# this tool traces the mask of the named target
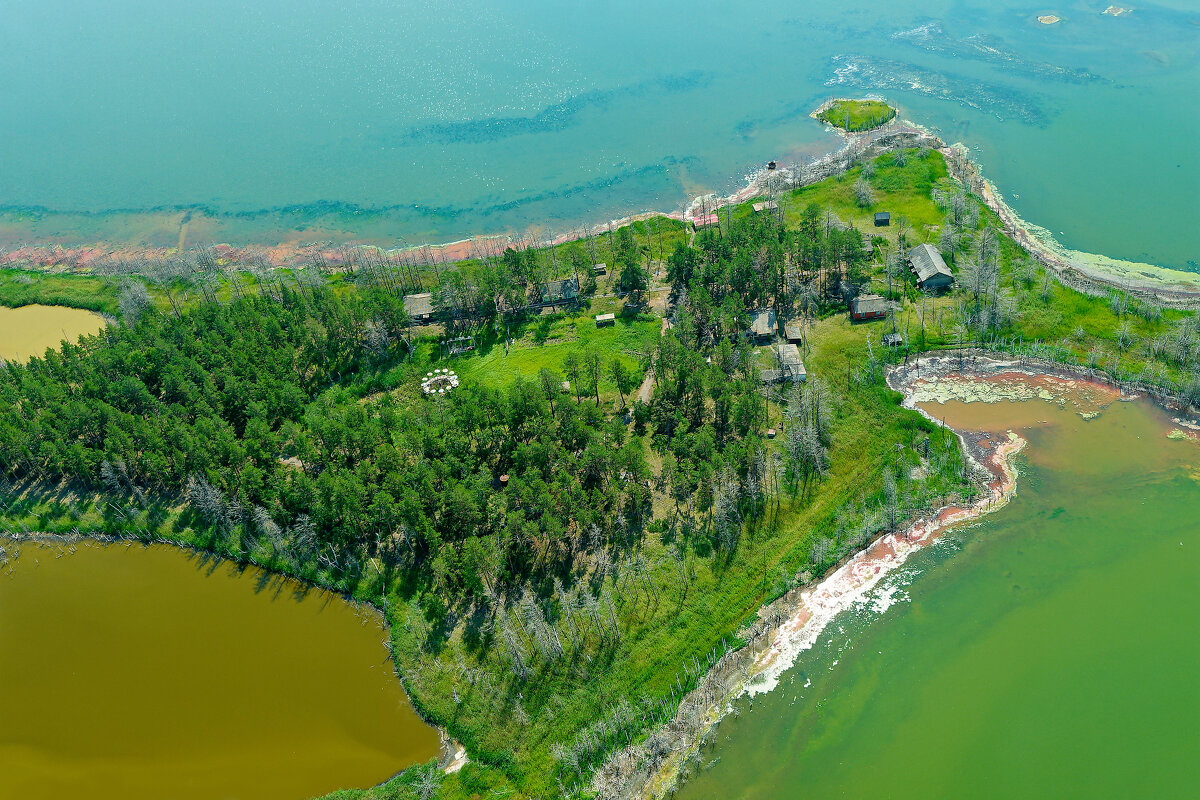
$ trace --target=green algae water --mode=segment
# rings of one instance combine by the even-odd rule
[[[1175,426],[1146,402],[1116,403],[1092,421],[1048,401],[991,404],[948,402],[932,413],[966,429],[1018,430],[1030,443],[1019,457],[1018,495],[1008,506],[912,557],[860,607],[839,616],[769,694],[739,702],[741,713],[724,721],[679,796],[684,800],[705,798],[1194,797],[1200,756],[1200,639],[1200,443],[1168,437]]]
[[[70,548],[0,539],[0,730],[0,800],[58,800],[71,797],[104,800],[298,800],[342,788],[370,786],[437,754],[438,734],[416,716],[393,672],[380,620],[321,590],[309,590],[293,581],[167,546],[81,544]]]
[[[903,115],[968,144],[1019,213],[1075,249],[1185,269],[1200,260],[1200,227],[1193,225],[1199,177],[1200,12],[1191,0],[1140,2],[1127,15],[1105,15],[1106,0],[1086,0],[1041,7],[1019,0],[962,0],[757,3],[513,0],[362,0],[353,4],[300,0],[174,2],[54,0],[7,0],[0,28],[0,243],[90,243],[101,237],[173,247],[188,209],[203,209],[222,221],[217,228],[194,227],[184,239],[193,246],[219,241],[270,244],[295,238],[412,243],[535,228],[557,231],[646,209],[670,210],[703,190],[727,191],[769,159],[796,160],[829,150],[839,141],[807,114],[827,97],[879,93],[900,106]],[[1037,22],[1046,13],[1061,18],[1051,26]],[[80,211],[92,216],[59,217],[56,211]]]

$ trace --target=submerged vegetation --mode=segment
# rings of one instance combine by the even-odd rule
[[[605,791],[590,778],[611,752],[645,736],[677,709],[681,697],[763,603],[813,579],[903,519],[976,492],[954,438],[901,405],[882,380],[885,366],[916,351],[981,343],[1075,361],[1200,402],[1200,326],[1192,313],[1159,310],[1120,293],[1090,298],[1061,286],[999,230],[994,216],[950,181],[936,151],[908,149],[875,156],[843,174],[778,196],[778,211],[753,214],[747,205],[721,210],[719,224],[692,235],[674,220],[652,220],[556,248],[509,248],[454,265],[416,264],[360,251],[344,263],[290,271],[225,271],[211,261],[153,282],[86,284],[119,306],[126,323],[41,358],[0,368],[0,523],[11,530],[91,531],[181,542],[336,588],[386,609],[398,669],[417,708],[466,746],[472,762],[449,776],[425,765],[372,790],[340,792],[336,797],[469,797],[491,791],[534,797]],[[751,323],[768,307],[792,327],[809,379],[798,385],[774,382],[781,355],[756,343]],[[903,263],[906,248],[926,241],[940,248],[961,288],[940,296],[920,289]],[[887,298],[886,320],[852,325],[846,304],[868,290]],[[418,384],[431,370],[446,366],[462,379],[450,394],[423,396]],[[429,290],[433,325],[414,326],[402,298]],[[579,298],[548,297],[549,279],[578,280]],[[894,215],[887,230],[866,224],[876,209]],[[452,355],[446,338],[469,340],[472,350]],[[612,327],[598,327],[595,314],[614,313]],[[901,344],[884,347],[884,333],[898,334]]]
[[[817,118],[845,131],[854,133],[869,130],[880,126],[892,120],[897,114],[896,110],[885,102],[877,100],[862,100],[840,99],[829,102],[816,114]]]

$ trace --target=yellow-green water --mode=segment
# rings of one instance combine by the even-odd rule
[[[1030,442],[1021,457],[1017,496],[1007,507],[914,556],[874,596],[885,611],[866,606],[840,616],[773,691],[725,722],[680,798],[859,798],[1195,797],[1200,756],[1200,639],[1200,444],[1166,437],[1174,425],[1145,402],[1114,404],[1095,420],[1084,421],[1072,408],[1037,400],[1020,403],[948,403],[935,408],[949,423],[987,430],[1018,429]]]
[[[82,545],[71,555],[59,547],[24,543],[10,569],[0,569],[0,798],[7,800],[139,800],[233,800],[297,800],[341,788],[372,786],[405,767],[436,755],[437,735],[415,715],[396,677],[382,641],[385,633],[377,617],[359,612],[338,597],[291,581],[166,546]],[[11,555],[15,544],[0,540]]]
[[[105,319],[95,312],[63,306],[51,306],[34,304],[15,308],[0,307],[0,360],[11,361],[26,361],[30,356],[42,356],[48,347],[57,349],[63,340],[74,342],[82,335],[93,334],[104,328]]]

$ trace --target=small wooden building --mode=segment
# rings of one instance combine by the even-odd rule
[[[606,313],[602,314],[596,315],[595,319],[597,327],[611,326],[615,324],[615,313]]]
[[[776,350],[776,354],[780,367],[781,379],[787,382],[804,382],[807,376],[805,367],[801,359],[799,351],[796,345],[788,343],[779,345]]]
[[[778,328],[776,315],[773,308],[768,307],[754,312],[749,333],[751,338],[760,344],[769,343],[775,336]]]
[[[797,321],[791,321],[784,324],[785,339],[790,343],[799,345],[802,341],[802,325]]]
[[[890,212],[878,212],[874,214],[874,223],[875,227],[885,227],[890,226],[890,221],[891,219]]]
[[[863,321],[886,318],[887,313],[887,304],[883,297],[872,294],[864,294],[854,298],[851,304],[851,318],[855,321]]]
[[[607,272],[607,268],[606,263],[599,263],[593,265],[592,270],[594,275],[605,275]]]
[[[885,346],[892,347],[898,347],[904,345],[904,340],[902,334],[895,332],[884,334],[882,341]]]
[[[953,274],[936,248],[926,243],[915,246],[908,251],[907,260],[920,288],[937,290],[950,287],[954,282]]]
[[[423,324],[432,320],[434,313],[432,298],[430,293],[406,295],[403,299],[403,305],[412,323],[417,324]]]
[[[753,203],[752,208],[755,213],[760,213],[764,211],[774,211],[778,209],[777,201],[771,200]]]

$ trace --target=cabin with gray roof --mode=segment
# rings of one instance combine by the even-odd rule
[[[907,259],[912,271],[916,275],[918,285],[923,289],[941,289],[950,287],[954,282],[953,274],[936,248],[926,243],[911,248],[908,252]]]
[[[406,295],[403,299],[403,305],[412,323],[417,324],[422,324],[432,321],[434,313],[432,298],[430,293]]]
[[[573,301],[579,296],[579,283],[577,278],[572,277],[549,281],[538,288],[542,304],[555,304]]]
[[[754,312],[749,333],[751,337],[758,343],[769,343],[777,333],[777,319],[774,309],[768,307]]]

